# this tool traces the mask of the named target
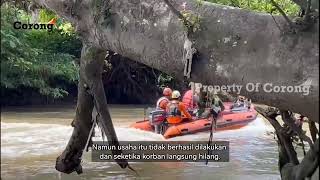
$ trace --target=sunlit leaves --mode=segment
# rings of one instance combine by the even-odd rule
[[[39,13],[39,21],[42,23],[46,23],[48,22],[53,18],[57,17],[55,13],[52,11],[50,11],[46,9],[41,9]]]
[[[274,7],[270,1],[268,0],[206,0],[206,1],[214,3],[220,4],[237,7],[250,10],[261,12],[277,14],[280,14]],[[291,16],[293,16],[297,15],[299,11],[299,7],[290,0],[275,0],[284,11],[287,14]]]
[[[71,83],[74,84],[78,79],[78,66],[74,58],[79,56],[81,47],[81,43],[72,32],[71,24],[67,24],[64,28],[56,28],[51,32],[44,30],[19,30],[13,29],[12,23],[17,20],[22,21],[26,21],[28,17],[26,13],[9,5],[4,5],[0,7],[2,12],[1,21],[1,87],[14,89],[23,86],[38,89],[39,93],[56,98],[63,97],[69,93],[60,85]],[[51,12],[42,11],[42,16],[39,18],[43,21],[46,21],[51,18],[55,14],[50,14]],[[64,25],[67,23],[63,23],[60,25]],[[59,83],[55,83],[55,81],[59,81]]]
[[[157,85],[158,83],[159,88],[163,88],[167,86],[169,85],[167,84],[169,84],[175,79],[171,76],[166,74],[163,74],[163,73],[159,75],[157,81]]]

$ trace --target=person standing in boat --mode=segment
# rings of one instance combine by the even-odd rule
[[[210,99],[212,99],[211,108],[213,112],[212,114],[214,115],[214,118],[217,118],[220,112],[222,112],[225,108],[223,103],[219,97],[216,93],[210,93],[212,94],[212,98]]]
[[[167,118],[167,122],[170,124],[176,124],[181,122],[185,119],[190,120],[192,119],[192,117],[188,111],[187,111],[185,106],[181,101],[180,103],[179,99],[181,96],[180,92],[176,90],[172,92],[171,100],[168,104],[166,108]]]
[[[217,118],[220,112],[222,112],[225,108],[222,101],[221,100],[216,93],[212,92],[207,92],[201,91],[200,98],[198,104],[199,110],[198,108],[197,116],[200,118],[208,118],[211,116],[213,116],[213,118]]]
[[[156,108],[159,109],[166,110],[167,105],[170,101],[170,98],[172,94],[172,90],[170,88],[166,87],[167,88],[164,88],[163,92],[163,96],[160,98],[158,100],[156,104]]]

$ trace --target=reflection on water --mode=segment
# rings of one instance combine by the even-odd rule
[[[230,162],[224,163],[210,163],[206,165],[202,163],[132,163],[132,165],[139,173],[139,177],[129,170],[124,170],[114,163],[104,162],[90,162],[90,153],[85,153],[83,159],[83,167],[84,173],[80,176],[73,173],[69,175],[58,173],[54,168],[56,158],[66,145],[72,132],[72,128],[70,125],[74,115],[74,107],[55,107],[51,108],[36,108],[12,109],[1,113],[1,177],[4,179],[76,179],[169,179],[223,179],[221,180],[238,179],[280,179],[277,167],[277,146],[272,136],[266,134],[273,129],[265,123],[260,117],[250,124],[242,129],[215,133],[214,140],[225,140],[230,141]],[[110,110],[116,129],[119,140],[164,140],[162,136],[148,132],[127,128],[131,123],[144,118],[144,111],[142,107],[132,106],[111,106]],[[203,132],[192,135],[177,137],[169,140],[208,140],[208,133]],[[98,132],[96,139],[101,139]]]

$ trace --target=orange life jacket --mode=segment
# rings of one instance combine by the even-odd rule
[[[190,110],[194,110],[192,109],[197,108],[197,104],[196,103],[193,99],[193,92],[192,90],[188,90],[184,95],[182,99],[183,104],[185,105],[186,109]]]
[[[168,123],[174,124],[182,122],[182,115],[183,115],[189,119],[191,119],[192,118],[190,114],[187,112],[185,107],[183,103],[176,100],[173,100],[168,104],[166,109],[167,115],[167,119]]]

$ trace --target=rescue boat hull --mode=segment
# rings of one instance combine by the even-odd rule
[[[225,107],[225,111],[221,112],[216,122],[215,131],[220,131],[237,129],[241,128],[245,126],[257,118],[257,113],[252,105],[247,111],[237,112],[232,112],[230,107],[232,103],[224,103]],[[164,138],[171,138],[176,136],[180,136],[188,134],[193,134],[199,132],[206,131],[210,130],[212,122],[210,118],[208,119],[200,119],[185,121],[179,124],[169,125],[166,129],[163,134]],[[149,120],[142,120],[144,121],[139,121],[131,125],[130,127],[142,130],[154,132],[154,128],[149,122]]]

